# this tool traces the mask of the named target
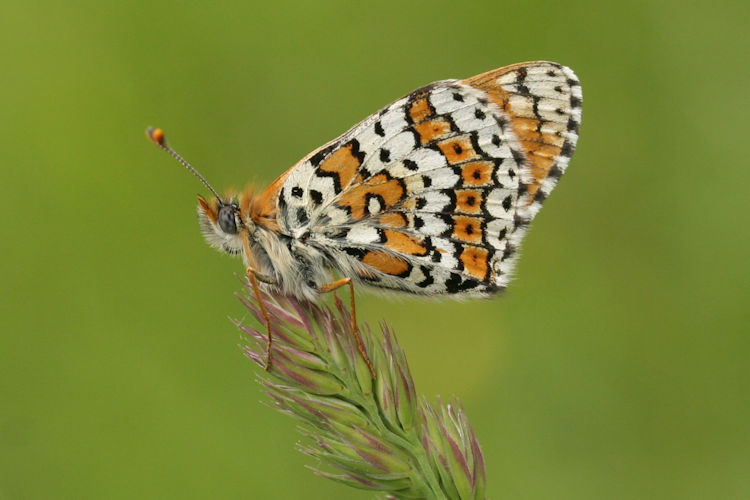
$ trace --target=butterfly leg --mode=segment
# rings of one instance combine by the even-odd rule
[[[351,314],[351,329],[355,338],[358,351],[367,365],[369,369],[372,379],[376,378],[374,367],[365,350],[364,344],[361,337],[357,326],[354,287],[351,278],[347,277],[327,284],[322,285],[317,289],[322,293],[331,292],[343,286],[348,285],[350,292]]]
[[[269,372],[272,364],[271,348],[272,350],[272,338],[270,317],[264,305],[261,293],[258,285],[258,281],[267,282],[272,282],[272,280],[257,272],[251,267],[246,267],[246,273],[249,279],[258,303],[259,308],[265,324],[267,333],[266,349],[265,370]]]
[[[261,314],[263,317],[267,333],[265,370],[270,371],[272,363],[272,356],[271,352],[272,346],[272,338],[270,317],[265,307],[261,293],[258,285],[258,281],[271,284],[276,284],[272,278],[262,274],[255,270],[251,265],[246,268],[246,274],[249,279],[258,303]],[[249,262],[253,263],[249,233],[246,231],[242,231],[242,241],[245,254]]]

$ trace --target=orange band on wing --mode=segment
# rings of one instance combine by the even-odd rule
[[[429,103],[427,93],[413,101],[408,110],[409,116],[413,123],[420,123],[430,116],[431,116],[433,112]]]
[[[379,174],[369,179],[364,183],[350,188],[343,192],[337,202],[339,206],[346,207],[350,209],[351,218],[358,221],[368,215],[367,209],[368,199],[369,196],[379,196],[384,203],[380,210],[385,211],[397,204],[404,197],[405,193],[402,183],[396,179],[390,179],[384,174]]]
[[[436,117],[436,118],[418,123],[413,127],[419,136],[421,145],[423,146],[436,140],[442,139],[451,133],[451,125],[445,118]]]
[[[380,225],[387,227],[398,228],[402,228],[407,226],[407,220],[403,213],[397,212],[393,212],[382,215],[379,220]]]
[[[361,261],[363,263],[386,274],[397,276],[401,275],[408,271],[410,266],[407,262],[400,258],[382,251],[370,251],[365,254]]]
[[[421,256],[427,255],[428,250],[423,246],[414,238],[402,232],[393,230],[384,230],[386,241],[384,244],[385,247],[403,254]]]
[[[492,162],[486,161],[477,161],[475,162],[471,162],[461,165],[461,177],[464,186],[476,187],[490,185],[494,183],[494,181],[492,177],[495,167]]]
[[[324,172],[337,175],[338,179],[338,183],[341,188],[348,186],[357,173],[361,163],[361,159],[354,153],[354,144],[349,144],[336,150],[320,164],[319,169]]]
[[[455,190],[456,202],[456,211],[461,213],[474,214],[481,214],[481,207],[483,199],[483,190]]]
[[[489,251],[483,248],[472,246],[465,246],[460,256],[460,259],[464,267],[464,271],[481,280],[486,280],[488,269],[488,259]]]
[[[479,156],[474,149],[470,139],[468,136],[462,136],[449,139],[439,142],[437,144],[448,162],[451,164],[461,163],[472,160],[479,159]]]
[[[481,244],[482,240],[482,234],[481,219],[475,217],[463,216],[454,216],[453,218],[454,224],[452,237],[455,239],[466,242],[476,244]]]

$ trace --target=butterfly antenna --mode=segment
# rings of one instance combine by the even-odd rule
[[[169,146],[167,145],[166,138],[162,129],[152,127],[148,127],[146,132],[147,137],[155,144],[168,153],[199,179],[220,202],[222,199],[216,191],[199,172],[180,155]]]

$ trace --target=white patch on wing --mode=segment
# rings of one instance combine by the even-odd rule
[[[554,101],[547,99],[540,99],[537,105],[537,111],[540,117],[544,120],[554,122],[562,122],[567,123],[567,116],[562,115],[558,112],[559,108],[564,110],[559,102]],[[567,101],[563,106],[568,107]]]
[[[328,220],[324,222],[326,226],[341,226],[346,224],[350,221],[350,217],[349,212],[343,209],[339,208],[333,204],[329,204],[321,214],[325,214]]]
[[[372,244],[380,239],[377,229],[371,226],[363,224],[352,225],[347,235],[347,240],[356,244]]]
[[[462,86],[458,86],[458,82],[454,81],[445,81],[446,84],[452,84],[457,87],[445,87],[433,89],[430,93],[429,101],[435,110],[437,114],[449,114],[463,107],[469,106],[476,102],[476,99],[470,94]],[[455,99],[454,94],[459,94],[462,100]]]
[[[362,126],[356,133],[355,136],[360,146],[360,151],[364,152],[366,158],[374,153],[385,138],[383,138],[375,132],[375,124],[378,121],[372,120],[367,120],[366,126]]]
[[[387,138],[397,134],[408,127],[404,111],[402,107],[406,104],[406,99],[401,99],[388,107],[387,111],[379,118],[380,123],[384,133],[384,137]]]
[[[426,278],[425,274],[421,271],[421,266],[413,266],[411,271],[407,279],[413,283],[417,283],[422,282]]]
[[[322,202],[321,205],[325,205],[328,199],[329,201],[335,195],[334,180],[330,177],[312,176],[308,185],[308,188],[304,191],[303,201],[306,201],[311,209],[315,206],[312,202],[310,191],[314,190],[320,193]]]
[[[430,212],[442,212],[451,202],[450,197],[445,193],[438,191],[427,191],[419,195],[420,198],[424,200],[424,206],[414,211],[417,213],[421,211]]]
[[[444,222],[442,218],[438,217],[434,214],[430,213],[418,213],[417,217],[421,219],[423,224],[418,231],[422,234],[430,236],[439,236],[451,228]]]
[[[504,249],[505,243],[508,239],[510,233],[513,229],[513,221],[508,219],[495,219],[488,222],[485,229],[485,236],[488,243],[496,249]]]
[[[492,115],[489,109],[476,103],[476,105],[463,107],[455,111],[451,116],[458,129],[463,132],[469,132],[481,129],[492,125],[497,126],[494,122]],[[478,109],[481,113],[476,113]]]
[[[495,172],[495,179],[497,183],[507,188],[510,187],[517,187],[519,184],[519,167],[512,156],[505,158]]]
[[[509,102],[514,114],[519,117],[526,118],[535,119],[535,115],[533,109],[533,100],[524,96],[513,94],[509,97]]]
[[[477,132],[478,135],[477,140],[479,147],[487,154],[495,158],[512,159],[512,154],[508,144],[509,143],[508,139],[498,126],[486,127]],[[499,140],[499,145],[495,145],[494,141],[496,135]]]
[[[458,264],[458,260],[454,257],[455,249],[455,245],[447,239],[443,238],[432,238],[432,243],[440,255],[440,266],[452,269],[456,268]]]
[[[489,191],[485,203],[486,209],[492,217],[503,219],[512,219],[516,206],[516,189],[508,189],[496,188]]]
[[[428,189],[452,189],[458,182],[460,178],[450,167],[434,169],[424,174],[424,177],[430,179],[430,184]]]
[[[386,169],[391,165],[398,164],[399,160],[404,159],[415,147],[415,139],[413,133],[402,131],[386,140],[379,148],[371,153],[369,157],[366,157],[362,167],[372,176]]]
[[[415,148],[406,159],[416,162],[417,168],[416,172],[411,173],[422,173],[444,167],[448,164],[444,156],[439,152],[433,149],[425,148]]]
[[[406,189],[408,195],[420,193],[425,189],[422,175],[412,175],[404,177],[404,182]]]
[[[368,214],[373,215],[380,213],[383,207],[380,200],[376,197],[371,197],[368,202],[367,207]]]
[[[296,187],[306,192],[308,183],[309,183],[312,176],[313,168],[309,161],[296,166],[284,183],[284,191],[281,193],[286,195],[285,200],[286,204],[291,207],[303,207],[307,206],[307,200],[303,197],[292,196],[292,189]]]

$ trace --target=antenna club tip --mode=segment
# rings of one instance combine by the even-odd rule
[[[146,128],[146,134],[149,139],[156,144],[163,147],[166,142],[164,133],[162,129],[151,127]]]

